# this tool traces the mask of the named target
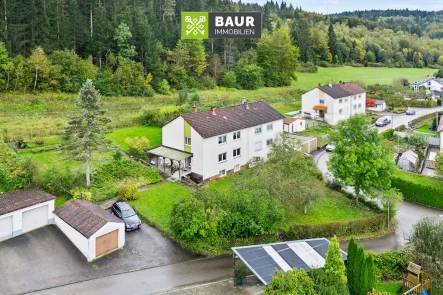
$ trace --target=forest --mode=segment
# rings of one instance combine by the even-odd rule
[[[2,0],[0,24],[0,90],[16,92],[46,91],[65,92],[77,92],[88,78],[92,78],[97,89],[104,95],[152,96],[156,92],[166,94],[174,90],[193,89],[255,89],[265,86],[277,87],[290,85],[296,78],[296,71],[307,72],[316,72],[318,66],[325,67],[348,65],[359,67],[394,67],[439,68],[443,66],[443,12],[431,12],[400,10],[352,12],[327,16],[303,11],[302,7],[296,7],[283,1],[268,1],[265,5],[251,4],[225,0],[7,0]],[[261,40],[236,39],[180,40],[180,11],[262,11],[263,35]]]

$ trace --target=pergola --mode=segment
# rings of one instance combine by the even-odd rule
[[[174,161],[178,162],[179,166],[179,180],[181,177],[181,165],[182,161],[193,156],[193,154],[188,152],[183,151],[169,147],[165,146],[161,146],[147,151],[148,153],[157,157],[157,169],[159,164],[158,158],[169,159],[171,162],[171,176],[173,173],[173,161]],[[165,165],[163,165],[164,170],[164,172],[166,168]]]

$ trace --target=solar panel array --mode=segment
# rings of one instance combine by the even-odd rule
[[[271,282],[275,269],[287,271],[294,268],[303,269],[307,272],[315,268],[320,268],[324,266],[327,250],[328,250],[329,240],[325,238],[319,238],[317,239],[303,240],[261,245],[238,247],[232,248],[234,255],[240,259],[257,277],[265,285]],[[342,256],[344,260],[348,259],[346,253],[342,250]]]

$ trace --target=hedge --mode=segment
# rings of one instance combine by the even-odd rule
[[[412,107],[433,107],[437,104],[432,100],[404,100],[403,105],[403,106]]]
[[[396,172],[391,178],[391,183],[393,187],[399,189],[402,193],[405,199],[409,200],[426,205],[439,208],[443,208],[443,182],[438,180],[414,174],[403,172]]]
[[[295,240],[313,238],[321,236],[322,237],[331,237],[335,236],[344,237],[383,230],[387,228],[387,214],[381,213],[373,217],[354,220],[346,222],[333,222],[325,224],[294,224],[285,232],[287,240]]]

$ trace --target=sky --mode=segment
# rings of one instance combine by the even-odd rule
[[[414,0],[340,0],[286,0],[289,6],[290,2],[294,6],[301,6],[305,10],[324,14],[328,13],[337,13],[345,11],[364,10],[379,9],[383,10],[388,9],[405,9],[407,8],[411,10],[443,10],[443,0],[422,0],[420,1]],[[245,2],[265,4],[268,0],[243,0]],[[281,3],[281,0],[276,0],[280,3]]]

